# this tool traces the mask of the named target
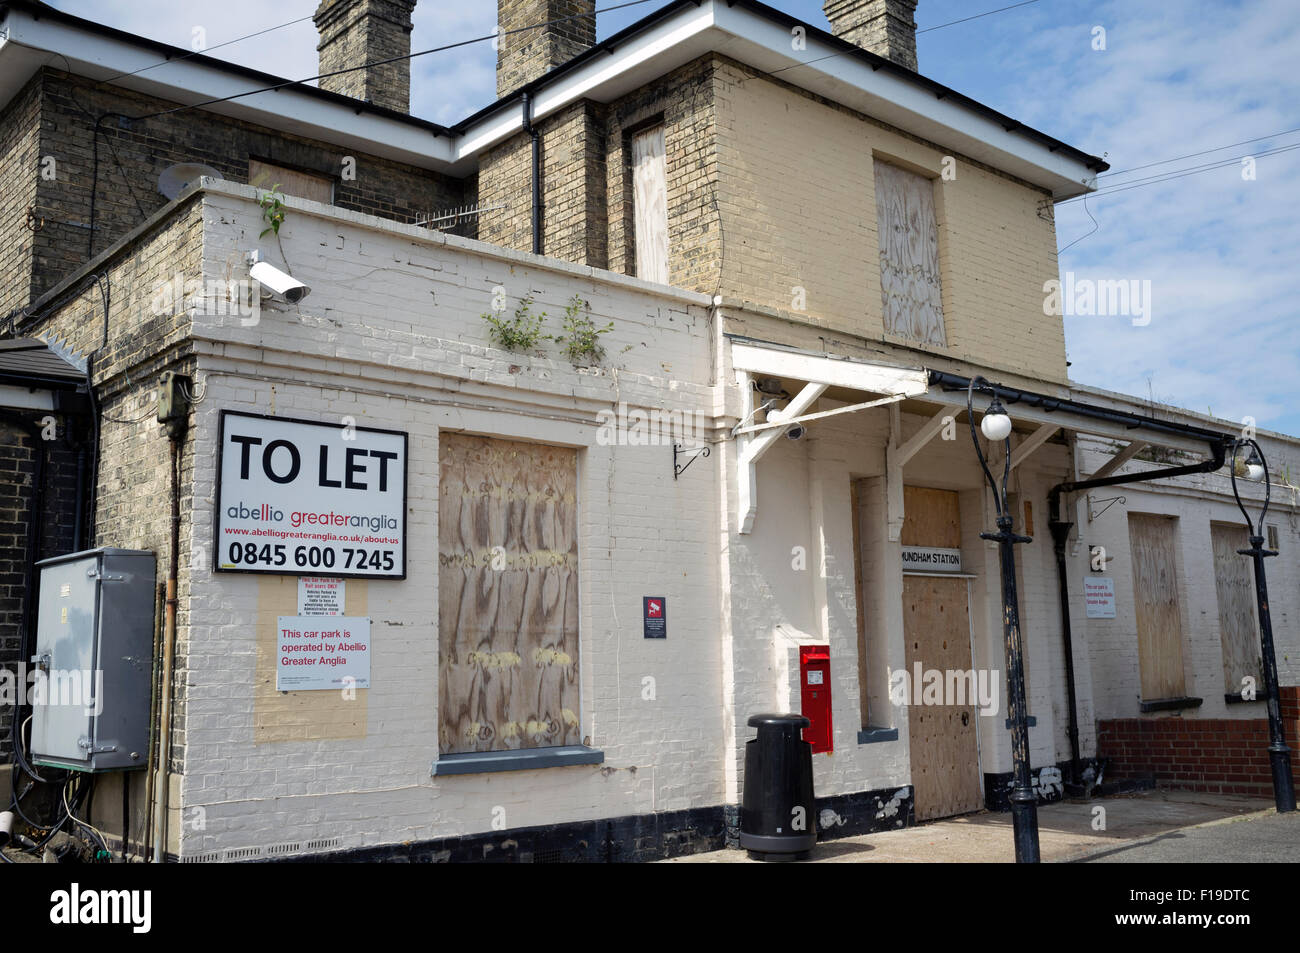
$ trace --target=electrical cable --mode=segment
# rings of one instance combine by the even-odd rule
[[[1184,159],[1195,158],[1238,146],[1269,140],[1292,134],[1300,131],[1300,127],[1291,129],[1264,136],[1233,143],[1207,150],[1174,157],[1120,170],[1116,170],[1101,174],[1097,178],[1107,178],[1170,163]]]
[[[1300,149],[1300,143],[1249,155],[1238,156],[1187,169],[1177,170],[1123,183],[1118,183],[1114,186],[1089,193],[1086,198],[1098,198],[1116,194],[1134,189],[1172,181],[1189,176],[1233,166],[1248,158],[1255,159],[1290,152]],[[1057,206],[1070,204],[1082,200],[1086,196],[1079,196],[1059,202]]]
[[[652,0],[628,0],[626,2],[595,10],[590,13],[575,14],[516,29],[468,39],[412,53],[371,61],[361,65],[322,73],[299,80],[288,80],[272,85],[169,109],[133,118],[141,120],[155,118],[189,110],[220,104],[260,93],[276,91],[287,87],[304,85],[310,82],[397,62],[408,61],[434,53],[444,52],[478,43],[496,40],[518,33],[524,33],[573,20],[591,18],[598,14],[614,11],[647,3]]]
[[[221,43],[177,57],[160,61],[133,71],[121,73],[106,78],[97,82],[96,87],[125,77],[134,76],[155,68],[184,60],[194,56],[207,55],[210,51],[234,44],[312,19],[312,14],[294,20],[283,23]]]
[[[926,33],[1000,13],[1035,3],[1041,2],[1041,0],[1024,0],[1020,2],[978,14],[917,30],[917,34]],[[759,71],[757,76],[771,76],[789,70],[860,51],[860,49],[851,49],[837,52],[770,71]],[[737,85],[741,85],[749,79],[758,77],[752,76],[738,81]]]

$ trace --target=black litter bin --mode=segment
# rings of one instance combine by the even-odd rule
[[[740,846],[756,859],[771,861],[799,860],[807,857],[816,840],[815,804],[810,743],[802,740],[801,731],[811,724],[803,715],[768,713],[752,715],[747,724],[758,729],[757,737],[746,744],[744,788],[740,816]]]

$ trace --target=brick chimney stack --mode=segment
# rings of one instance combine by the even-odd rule
[[[497,68],[497,89],[499,98],[505,96],[593,46],[596,40],[595,0],[498,0],[498,27],[507,33],[499,42]]]
[[[320,74],[352,68],[378,61],[410,56],[411,16],[417,0],[322,0],[313,17],[320,39],[318,46]],[[401,59],[396,61],[323,78],[318,82],[321,88],[402,112],[410,112],[410,59]]]
[[[916,25],[914,16],[918,0],[825,0],[823,7],[834,35],[888,59],[915,72],[918,68],[916,46]]]

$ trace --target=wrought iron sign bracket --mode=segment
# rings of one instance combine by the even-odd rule
[[[686,449],[682,445],[673,443],[673,468],[675,481],[698,457],[708,457],[712,450],[707,445],[692,449]],[[679,464],[679,457],[689,457],[685,464]]]

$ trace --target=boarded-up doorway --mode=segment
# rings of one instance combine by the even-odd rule
[[[960,577],[910,574],[904,576],[903,606],[906,670],[909,687],[909,750],[917,821],[971,812],[981,808],[975,679],[971,652],[968,579]],[[901,539],[902,545],[960,549],[960,523],[957,492],[904,487],[905,518]],[[918,668],[923,690],[927,671],[939,672],[942,680],[937,695],[916,694]],[[950,689],[961,686],[961,704],[933,704],[926,701],[958,701]]]
[[[440,438],[439,499],[439,740],[442,754],[567,745],[580,743],[578,665],[577,450],[456,433],[443,433]]]
[[[1128,519],[1139,653],[1141,693],[1144,702],[1185,698],[1182,627],[1176,573],[1176,520],[1167,517],[1130,513]]]
[[[1225,687],[1225,694],[1240,695],[1247,686],[1253,685],[1257,695],[1262,692],[1262,662],[1256,615],[1256,594],[1251,560],[1237,551],[1249,547],[1246,528],[1238,524],[1212,523],[1211,530]]]

